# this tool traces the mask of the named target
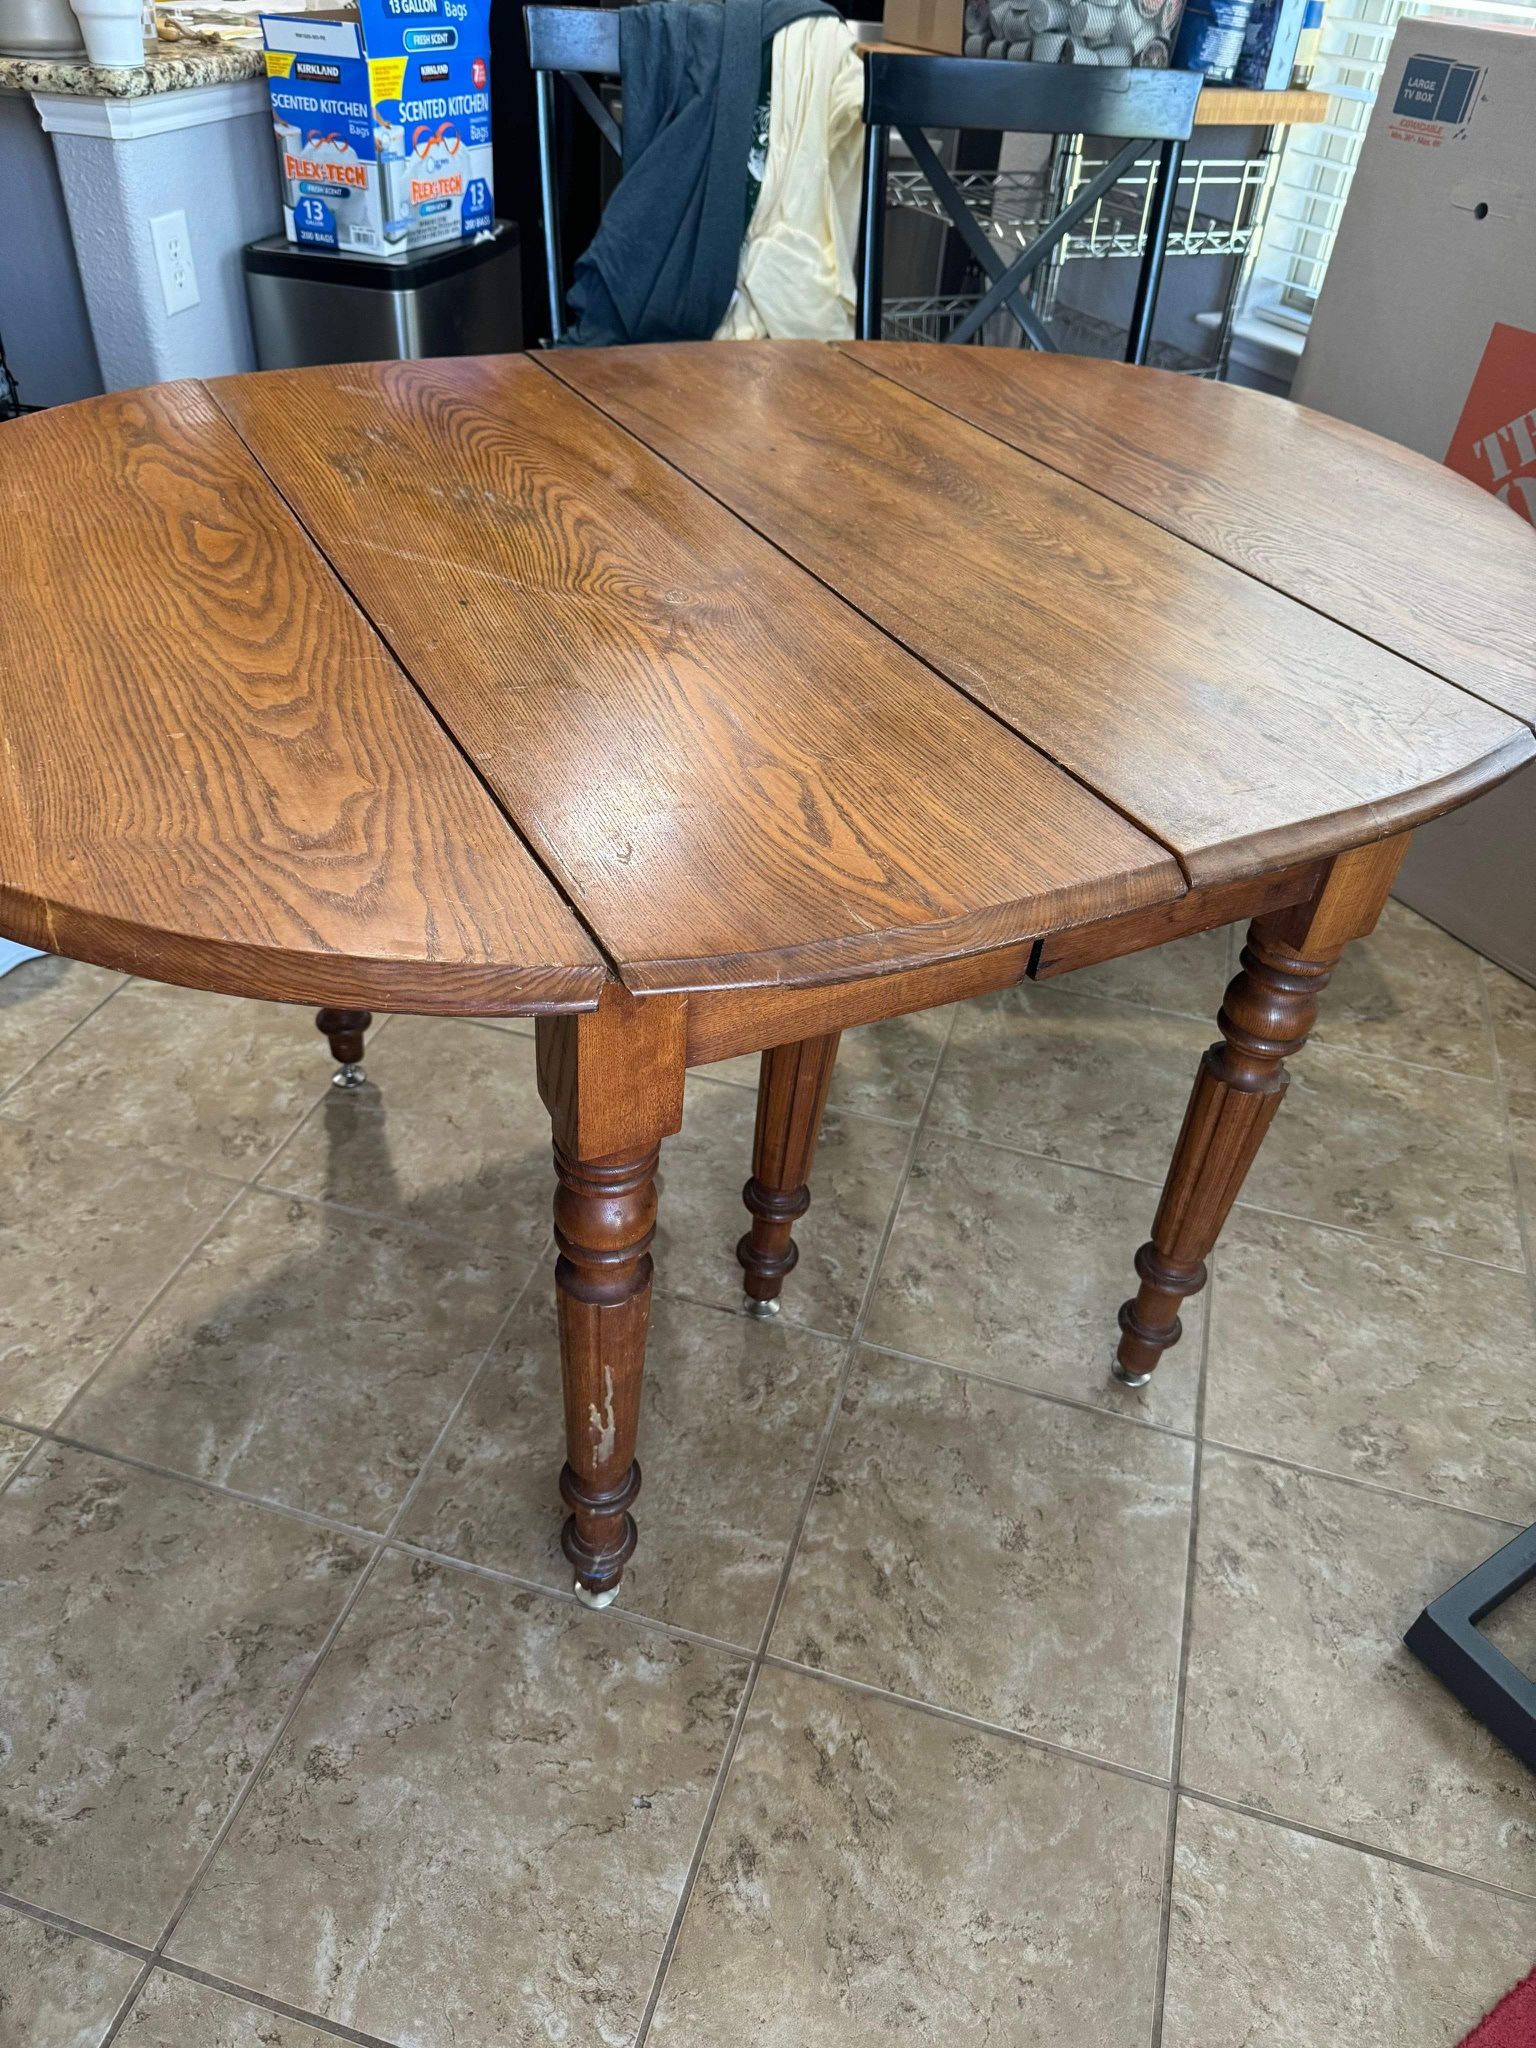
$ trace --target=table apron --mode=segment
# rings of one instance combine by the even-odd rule
[[[1315,859],[1264,876],[1204,886],[1173,900],[1080,927],[1014,943],[959,959],[824,987],[705,990],[687,995],[687,1062],[692,1067],[995,992],[1027,979],[1046,979],[1235,921],[1255,917],[1312,900],[1323,884],[1330,862]]]

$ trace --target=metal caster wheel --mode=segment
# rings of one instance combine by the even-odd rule
[[[587,1587],[578,1578],[575,1582],[574,1590],[577,1600],[588,1607],[597,1610],[602,1610],[612,1606],[618,1595],[619,1587],[617,1583],[605,1589],[595,1590]]]
[[[332,1085],[342,1090],[352,1090],[362,1087],[366,1081],[366,1073],[362,1063],[348,1062],[340,1066],[332,1077]]]
[[[781,1302],[777,1298],[762,1300],[749,1296],[745,1296],[743,1306],[745,1315],[757,1320],[767,1320],[778,1316],[781,1312]]]

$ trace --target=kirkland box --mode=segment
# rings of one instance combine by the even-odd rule
[[[490,121],[488,0],[358,0],[320,14],[261,17],[288,238],[298,243],[385,256],[490,230],[494,219]]]
[[[1292,396],[1308,405],[1383,434],[1461,472],[1536,526],[1536,34],[1412,17],[1396,31]],[[1416,834],[1395,893],[1527,980],[1536,981],[1536,774],[1528,767],[1487,796]],[[1530,633],[1530,620],[1511,618],[1510,634]]]

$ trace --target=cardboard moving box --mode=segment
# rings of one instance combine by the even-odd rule
[[[1401,21],[1396,31],[1292,396],[1303,403],[1383,434],[1467,475],[1536,527],[1536,35],[1514,29],[1475,27],[1422,17]],[[1536,982],[1536,770],[1528,768],[1497,790],[1418,834],[1401,874],[1397,895],[1522,976]],[[1528,637],[1536,628],[1529,617],[1509,619],[1509,633]],[[1533,531],[1533,593],[1536,588],[1536,535]]]
[[[965,46],[965,0],[887,0],[880,39],[887,43],[910,46],[945,54],[963,54]]]

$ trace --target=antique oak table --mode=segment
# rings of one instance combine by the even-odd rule
[[[605,1605],[635,1544],[636,1442],[660,1142],[680,1127],[687,1066],[764,1051],[742,1262],[751,1303],[773,1305],[788,1271],[840,1029],[1066,971],[1244,916],[1253,920],[1120,1321],[1118,1377],[1142,1384],[1178,1329],[1342,949],[1375,922],[1412,828],[1494,784],[1536,754],[1536,544],[1528,527],[1461,478],[1341,424],[1235,389],[1063,356],[892,345],[725,344],[284,372],[109,395],[0,432],[0,507],[7,561],[0,611],[0,933],[92,962],[209,990],[327,1006],[322,1025],[355,1061],[369,1010],[536,1016],[539,1087],[552,1119],[567,1447],[565,1547],[584,1598]]]

